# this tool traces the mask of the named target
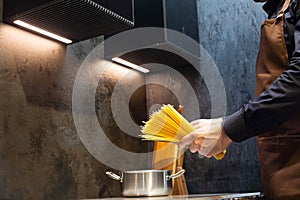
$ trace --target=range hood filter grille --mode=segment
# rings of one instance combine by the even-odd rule
[[[43,4],[8,18],[4,20],[12,25],[14,20],[20,20],[37,27],[43,29],[74,41],[79,41],[102,35],[110,34],[114,32],[130,28],[134,26],[134,23],[123,17],[90,0],[58,0]]]

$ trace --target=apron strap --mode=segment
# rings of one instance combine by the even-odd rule
[[[276,18],[282,17],[285,11],[288,7],[290,3],[290,0],[285,0],[285,1],[281,9],[278,13],[278,14]]]

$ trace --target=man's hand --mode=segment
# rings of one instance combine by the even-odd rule
[[[210,157],[223,151],[231,144],[232,140],[227,136],[225,132],[222,128],[222,124],[223,118],[217,118],[215,119],[201,119],[191,122],[192,126],[196,129],[193,132],[187,135],[182,138],[179,144],[179,148],[183,148],[189,146],[190,151],[193,153],[197,152],[207,157]]]

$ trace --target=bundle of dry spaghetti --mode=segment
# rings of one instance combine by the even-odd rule
[[[169,105],[163,105],[160,110],[153,113],[150,118],[145,124],[142,128],[142,133],[141,137],[145,140],[156,141],[171,142],[178,143],[181,139],[181,138],[195,130],[194,129],[193,126],[177,111],[172,106],[168,104]],[[226,151],[225,151],[213,156],[218,160],[223,158]]]

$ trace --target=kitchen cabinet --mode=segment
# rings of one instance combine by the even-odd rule
[[[120,57],[125,60],[133,63],[139,65],[147,63],[159,63],[174,67],[186,66],[188,64],[185,59],[183,59],[181,55],[191,54],[198,58],[200,54],[199,52],[200,47],[190,49],[192,43],[194,42],[199,43],[198,17],[197,12],[197,5],[196,0],[189,0],[185,1],[179,0],[134,0],[134,20],[135,24],[133,28],[145,28],[154,27],[164,29],[161,33],[156,33],[156,39],[151,38],[152,34],[139,35],[138,41],[130,41],[130,44],[126,44],[126,38],[121,42],[115,42],[121,44],[117,48],[109,42],[105,45],[105,54],[107,59],[110,59],[114,57]],[[177,37],[176,34],[172,34],[172,31],[176,31],[189,37],[187,40]],[[115,35],[106,35],[105,39],[110,38]],[[173,30],[169,32],[165,29]],[[170,49],[175,51],[173,52],[169,51]]]
[[[198,21],[197,12],[197,5],[195,0],[188,0],[184,1],[180,0],[135,0],[134,2],[135,10],[134,8],[135,22],[135,28],[144,27],[158,27],[165,28],[177,31],[185,34],[192,38],[196,41],[199,41]]]

